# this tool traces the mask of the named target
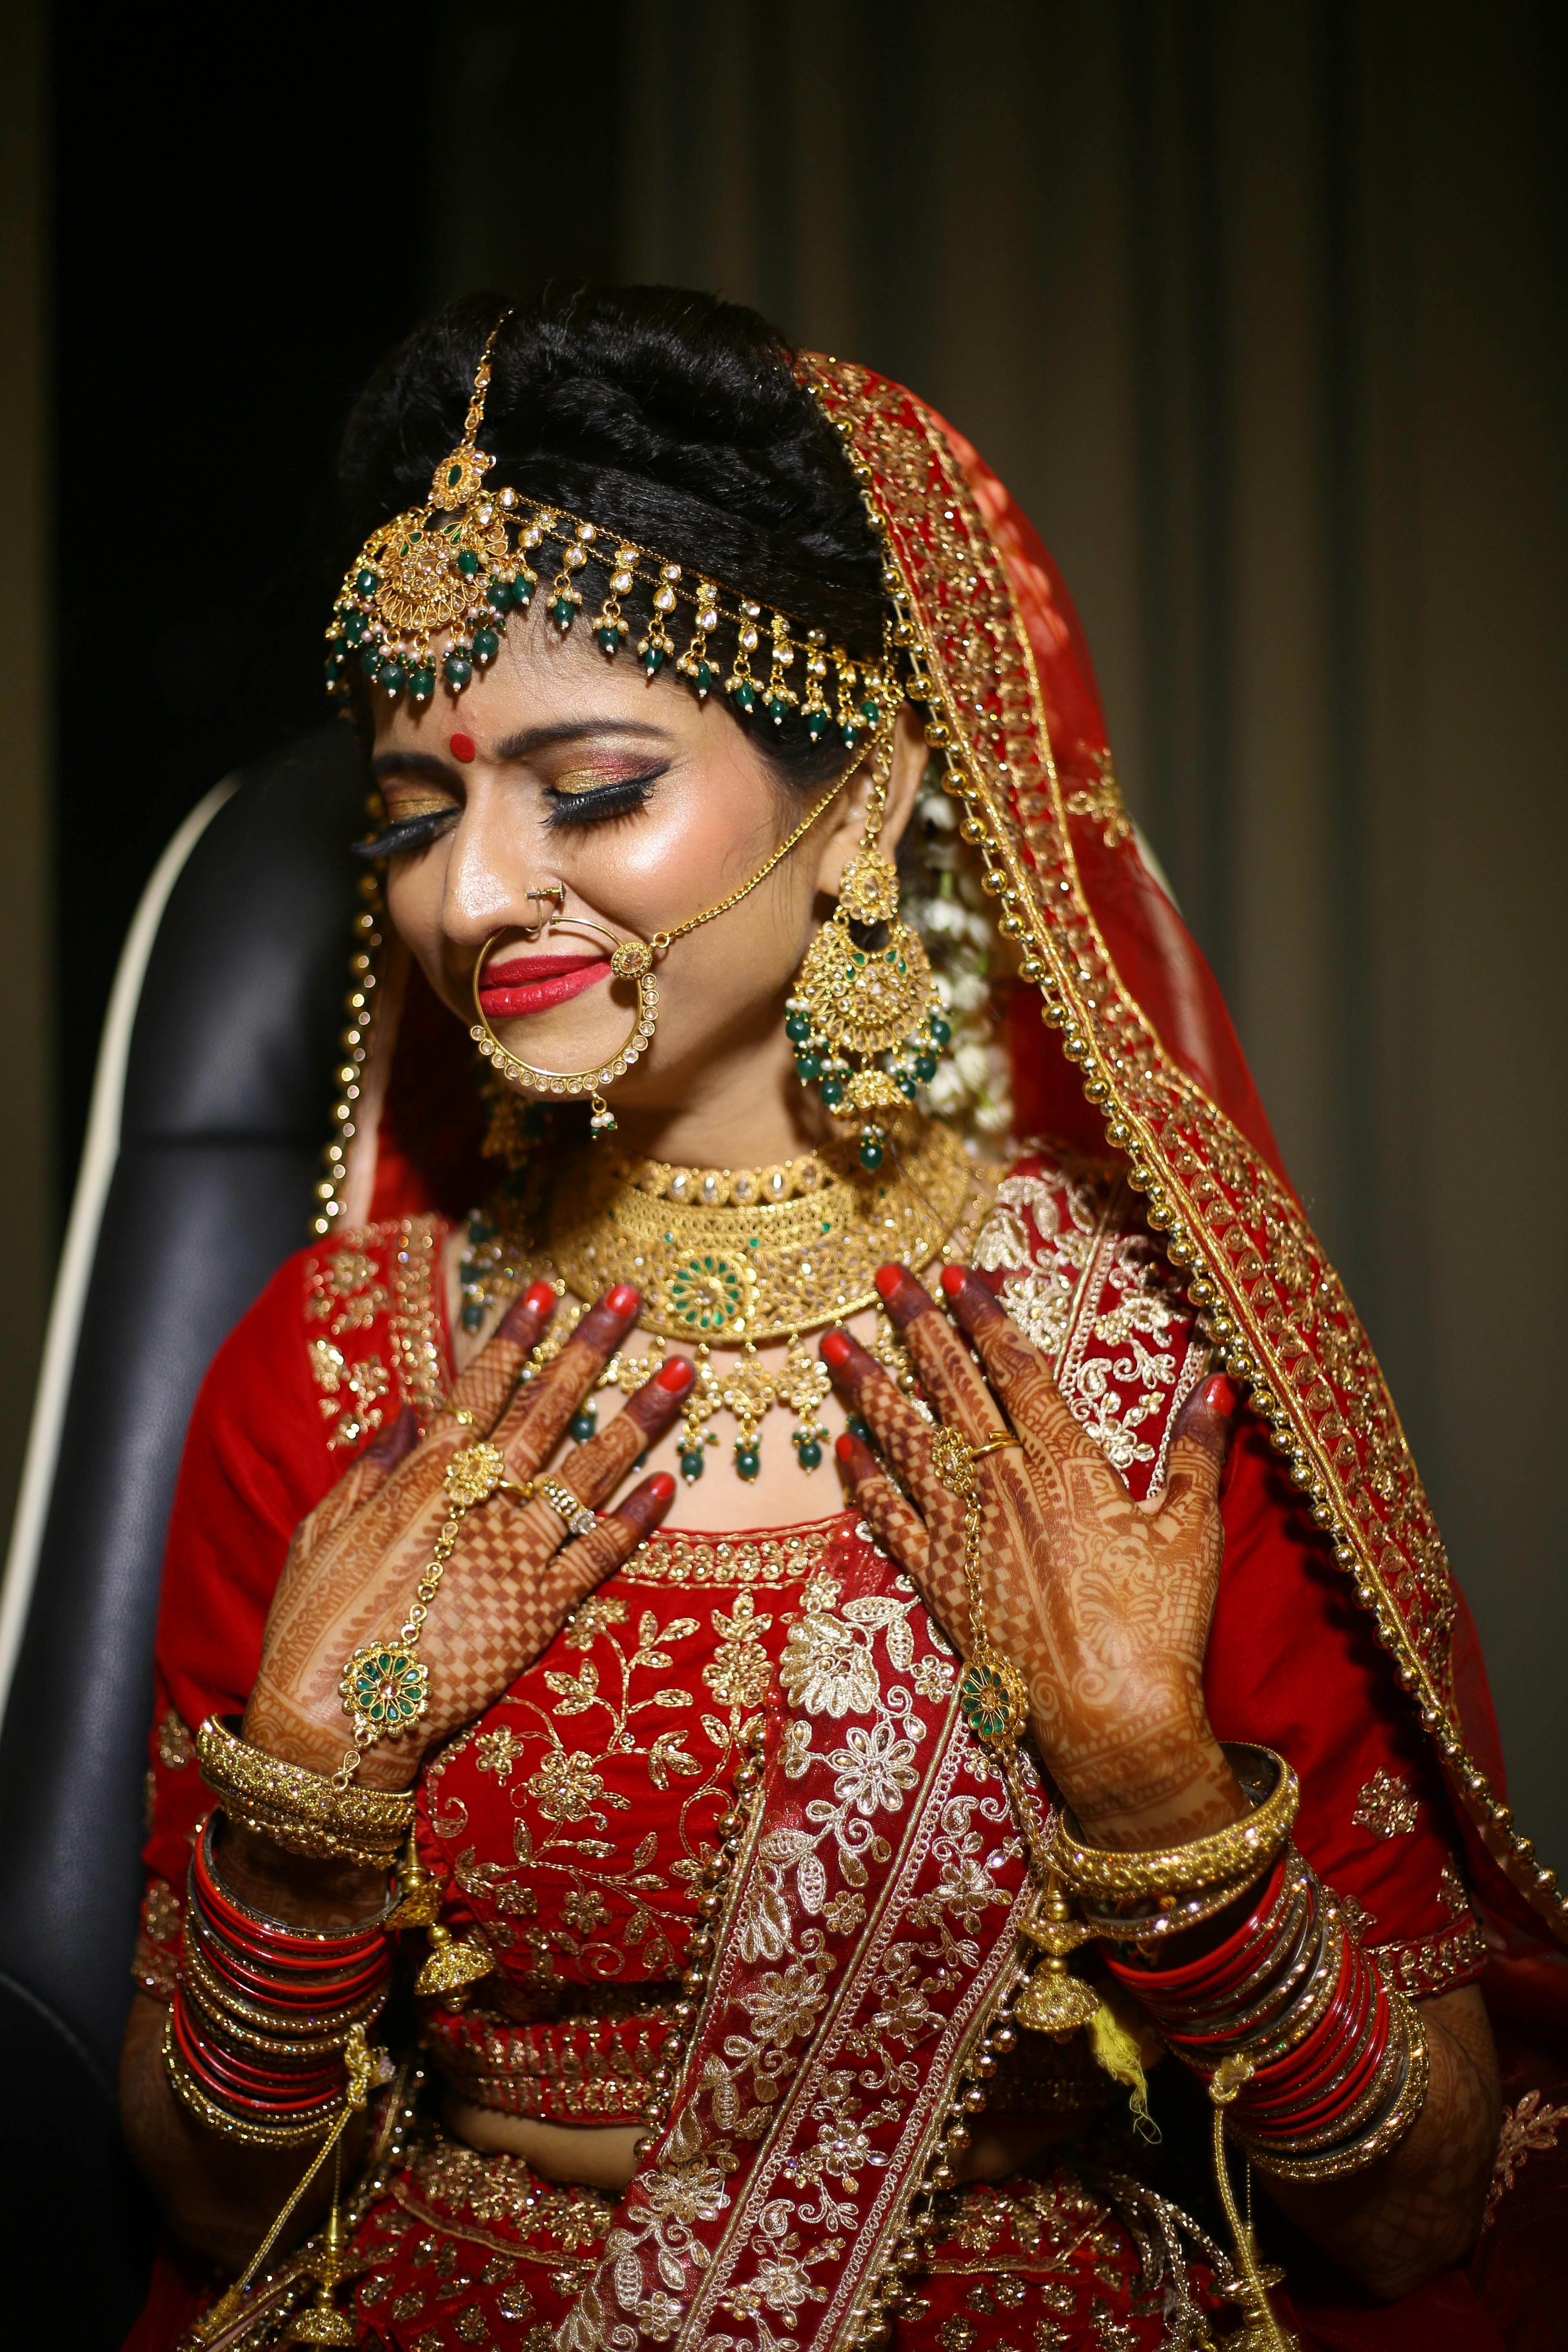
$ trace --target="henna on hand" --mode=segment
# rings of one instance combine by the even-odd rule
[[[298,1531],[268,1614],[260,1668],[246,1717],[247,1736],[273,1752],[322,1772],[334,1770],[349,1739],[338,1686],[344,1663],[354,1649],[387,1634],[403,1620],[448,1512],[445,1474],[454,1453],[485,1436],[501,1451],[509,1486],[527,1488],[637,1316],[638,1294],[620,1285],[588,1310],[552,1364],[520,1389],[519,1376],[547,1327],[555,1298],[541,1283],[517,1302],[459,1379],[424,1440],[409,1444],[400,1421],[381,1445],[367,1449]],[[420,1654],[430,1669],[428,1709],[413,1735],[367,1750],[360,1772],[369,1785],[407,1786],[428,1748],[479,1714],[536,1657],[583,1596],[626,1559],[669,1507],[674,1482],[651,1477],[584,1535],[569,1539],[559,1513],[542,1496],[522,1503],[503,1489],[464,1517],[420,1637]],[[643,1448],[677,1419],[692,1367],[674,1358],[639,1391],[603,1433],[562,1458],[559,1480],[593,1509],[606,1502]]]
[[[1174,1431],[1165,1486],[1141,1504],[1068,1410],[1045,1358],[1013,1323],[984,1281],[955,1267],[944,1271],[943,1287],[957,1329],[905,1268],[887,1267],[877,1285],[941,1419],[975,1443],[1009,1428],[1021,1443],[976,1465],[985,1507],[983,1572],[989,1637],[1019,1664],[1029,1685],[1032,1727],[1049,1770],[1089,1834],[1110,1844],[1145,1845],[1200,1834],[1245,1811],[1245,1801],[1208,1724],[1201,1676],[1224,1540],[1216,1498],[1235,1391],[1222,1381],[1189,1402]],[[861,1449],[843,1455],[857,1504],[963,1649],[973,1646],[963,1572],[964,1509],[937,1481],[930,1462],[930,1425],[872,1358],[846,1334],[831,1332],[821,1347],[832,1378],[867,1423],[908,1498]]]

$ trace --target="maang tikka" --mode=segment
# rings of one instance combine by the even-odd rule
[[[902,1107],[936,1074],[938,1051],[949,1042],[951,1031],[922,943],[912,927],[900,917],[897,866],[879,845],[892,759],[890,733],[874,750],[862,843],[844,870],[837,908],[811,943],[786,1008],[785,1034],[795,1047],[795,1069],[804,1085],[816,1085],[823,1105],[836,1120],[862,1120],[859,1158],[868,1171],[881,1164],[887,1135],[873,1115]]]

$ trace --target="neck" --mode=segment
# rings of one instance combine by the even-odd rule
[[[821,1146],[831,1125],[795,1075],[793,1051],[783,1033],[781,1015],[764,1042],[748,1041],[742,1050],[717,1051],[700,1066],[681,1073],[679,1103],[629,1103],[612,1097],[617,1122],[616,1144],[625,1154],[700,1168],[743,1168],[765,1166],[806,1153]]]

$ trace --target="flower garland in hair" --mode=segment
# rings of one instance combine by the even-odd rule
[[[999,940],[974,861],[963,856],[959,833],[961,809],[942,788],[941,762],[933,759],[927,764],[899,856],[906,915],[924,945],[952,1036],[924,1094],[931,1111],[962,1134],[971,1150],[994,1151],[1013,1129],[1011,1065],[1005,1039],[998,1034],[995,1012]]]

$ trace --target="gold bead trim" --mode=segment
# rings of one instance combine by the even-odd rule
[[[1146,1216],[1173,1265],[1189,1269],[1188,1294],[1221,1349],[1227,1373],[1245,1388],[1353,1587],[1489,1852],[1560,1941],[1568,1947],[1568,1906],[1552,1869],[1542,1865],[1462,1739],[1436,1679],[1390,1596],[1378,1559],[1385,1527],[1369,1494],[1359,1518],[1352,1493],[1366,1484],[1358,1464],[1349,1488],[1297,1390],[1296,1363],[1273,1344],[1152,1126],[1132,1104],[1130,1064],[1164,1053],[1115,971],[1070,866],[1052,887],[1026,861],[984,779],[993,756],[941,679],[943,667],[919,620],[902,555],[874,486],[878,477],[861,445],[874,446],[871,404],[853,393],[853,373],[814,359],[801,362],[800,373],[844,443],[884,556],[884,588],[894,614],[893,641],[907,655],[907,698],[927,708],[926,741],[945,759],[944,790],[965,805],[959,830],[982,857],[984,887],[1002,903],[998,929],[1020,944],[1019,977],[1040,991],[1042,1021],[1059,1033],[1063,1057],[1079,1066],[1084,1096],[1103,1115],[1108,1143],[1129,1158],[1129,1182],[1146,1196]],[[1012,617],[1006,649],[1014,725],[1043,747],[1042,823],[1071,849],[1033,651],[999,558],[956,462],[934,424],[925,423],[919,445],[922,510],[938,504],[966,523],[966,559],[978,574],[972,585]],[[1041,900],[1047,886],[1060,888],[1062,910],[1082,947],[1046,923]]]

